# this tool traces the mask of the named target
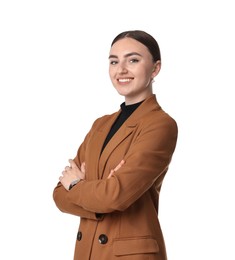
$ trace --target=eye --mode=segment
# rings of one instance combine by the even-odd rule
[[[118,62],[119,61],[111,60],[110,61],[110,65],[116,65]]]
[[[139,61],[140,60],[134,58],[130,60],[130,63],[138,63]]]

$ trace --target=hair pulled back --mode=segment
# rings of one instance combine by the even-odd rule
[[[161,58],[160,49],[158,44],[156,40],[149,34],[144,31],[138,30],[132,30],[128,31],[125,31],[117,35],[112,42],[111,46],[116,42],[124,38],[131,38],[138,41],[147,47],[153,58],[154,63],[155,62],[162,59]]]

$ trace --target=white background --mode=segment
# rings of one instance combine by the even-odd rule
[[[235,43],[234,30],[235,19],[232,0],[214,1],[163,0],[129,1],[125,0],[113,1],[54,1],[50,0],[32,1],[22,1],[1,0],[0,5],[0,167],[1,174],[0,199],[0,236],[1,242],[0,259],[49,260],[72,260],[79,218],[62,213],[56,208],[51,194],[68,159],[75,156],[77,149],[94,120],[101,115],[116,111],[123,100],[114,90],[108,77],[108,55],[111,42],[116,35],[124,30],[139,29],[147,31],[158,40],[162,54],[162,69],[154,84],[154,90],[162,107],[178,122],[179,130],[178,144],[168,173],[166,177],[161,191],[159,216],[166,242],[169,260],[234,260],[235,223],[234,154],[234,82]]]

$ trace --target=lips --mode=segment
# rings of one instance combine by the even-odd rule
[[[117,82],[123,83],[127,83],[131,81],[132,80],[134,79],[132,78],[121,78],[117,79],[119,81]]]

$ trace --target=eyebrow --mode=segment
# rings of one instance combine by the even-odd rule
[[[136,52],[133,52],[129,53],[123,56],[126,58],[134,55],[141,56],[142,58],[142,55]],[[112,58],[118,58],[118,56],[116,55],[111,55],[110,54],[109,59]]]

